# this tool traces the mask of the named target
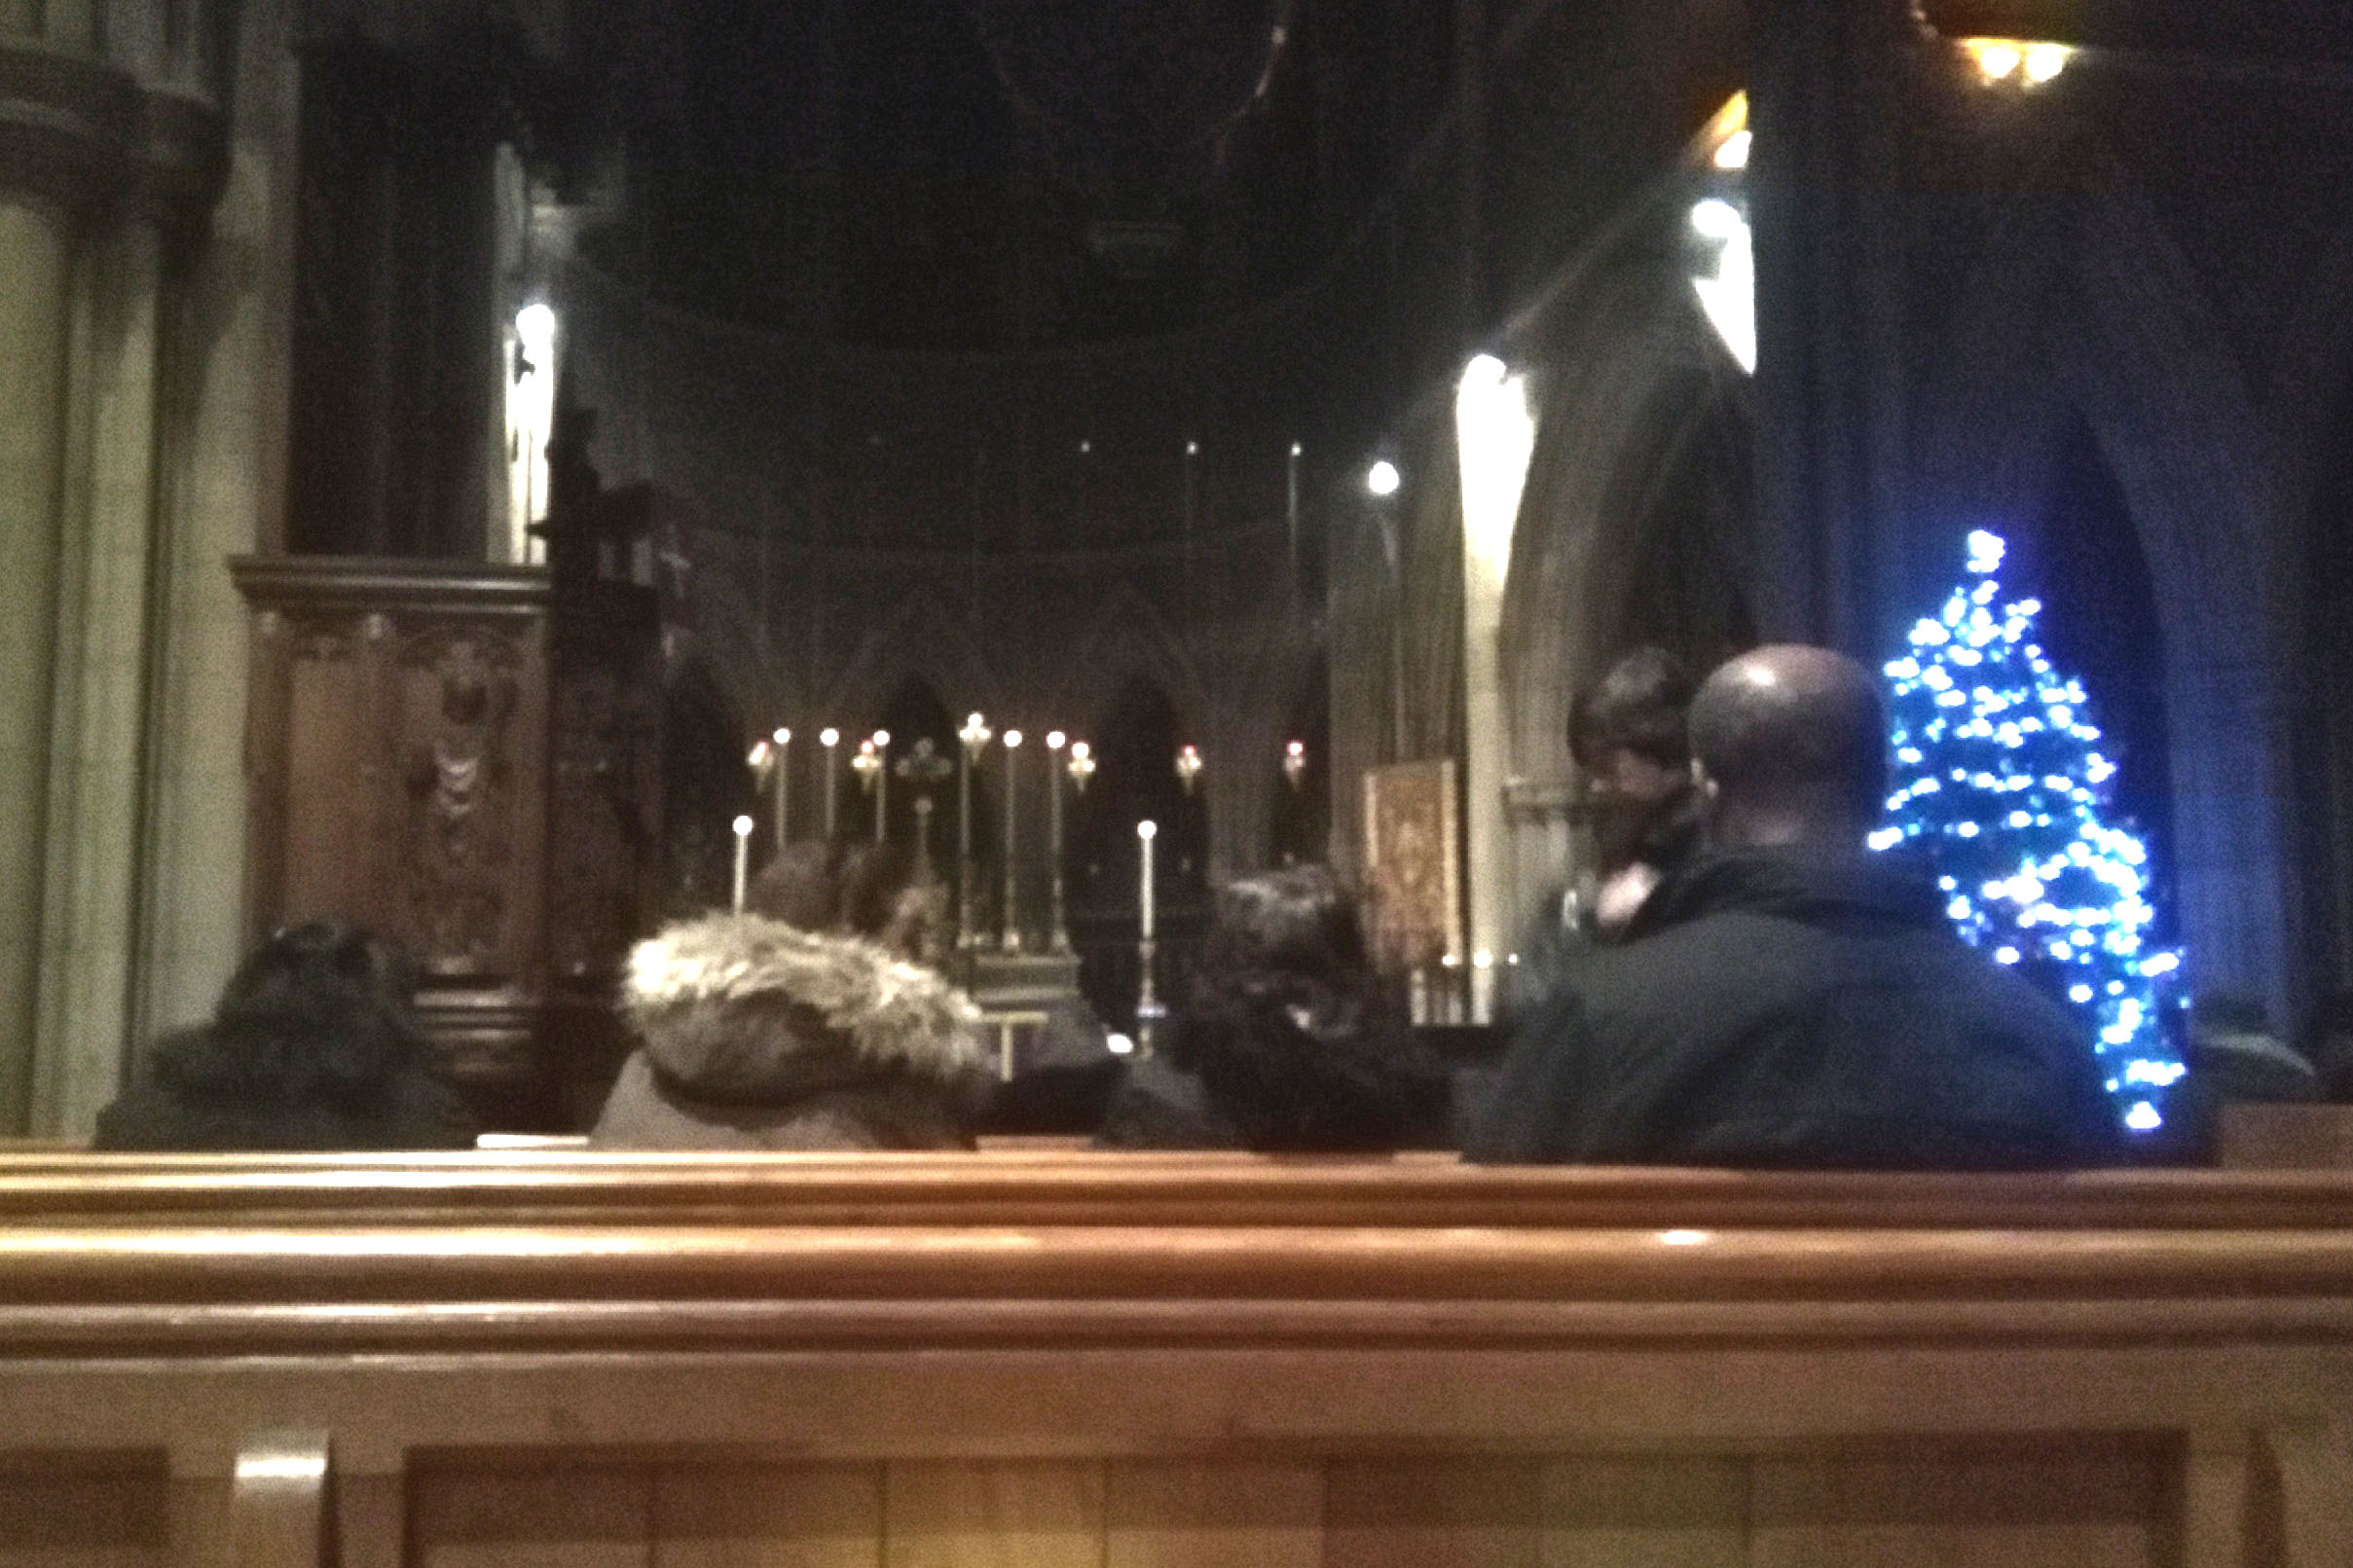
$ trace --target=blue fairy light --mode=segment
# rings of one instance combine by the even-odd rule
[[[2004,542],[1989,529],[1967,535],[1967,579],[1907,636],[1908,654],[1886,664],[1893,724],[1889,824],[1870,840],[1876,850],[1909,843],[1930,853],[1949,900],[1946,912],[1964,937],[2007,966],[2031,952],[2058,966],[2065,996],[2085,1015],[2126,1127],[2144,1133],[2161,1125],[2163,1094],[2184,1071],[2158,1022],[2180,980],[2181,955],[2153,947],[2148,850],[2140,838],[2106,816],[2117,766],[2106,751],[2082,682],[2054,669],[2033,636],[2042,603],[2032,598],[1998,604]]]

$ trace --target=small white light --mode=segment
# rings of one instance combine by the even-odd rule
[[[1367,470],[1366,482],[1368,491],[1375,496],[1384,497],[1395,493],[1400,487],[1401,477],[1398,468],[1387,459],[1378,459]]]
[[[1157,822],[1151,820],[1143,820],[1138,822],[1136,829],[1137,835],[1140,839],[1148,841],[1156,839],[1158,831]]]
[[[515,318],[515,332],[528,353],[536,358],[545,356],[551,348],[557,328],[557,318],[553,309],[543,302],[534,302],[522,308]]]
[[[1723,199],[1710,197],[1694,203],[1688,218],[1694,231],[1708,238],[1727,241],[1746,228],[1745,222],[1736,206]]]
[[[2022,61],[2021,52],[2012,45],[1995,41],[1988,41],[1971,45],[1970,51],[1982,75],[1989,82],[2004,80],[2017,70]]]
[[[1476,385],[1490,386],[1500,384],[1507,375],[1507,368],[1499,358],[1491,354],[1482,353],[1473,357],[1467,364],[1459,384],[1466,386]]]
[[[2023,61],[2025,73],[2030,81],[2040,84],[2053,79],[2065,69],[2074,52],[2068,46],[2049,43],[2037,43],[2029,46],[2025,53]]]
[[[1105,1040],[1106,1048],[1111,1054],[1122,1056],[1131,1054],[1135,1047],[1133,1039],[1124,1033],[1112,1032],[1107,1034]]]
[[[819,738],[821,745],[828,748],[834,748],[838,744],[840,737],[838,730],[831,727],[827,727],[820,732]]]
[[[1008,748],[1017,748],[1022,743],[1023,737],[1022,732],[1017,729],[1007,729],[1002,737],[1003,745]]]
[[[1712,157],[1713,166],[1726,170],[1742,170],[1746,166],[1753,133],[1744,128],[1731,133],[1716,149]]]
[[[1045,743],[1049,750],[1061,750],[1066,744],[1066,738],[1065,733],[1059,730],[1048,731]]]
[[[878,729],[872,735],[872,743],[877,749],[887,748],[892,741],[888,730]]]
[[[754,819],[748,815],[740,815],[733,819],[732,829],[737,838],[748,838],[754,830]]]
[[[1197,441],[1189,440],[1186,445],[1186,456],[1197,456],[1199,451]]]
[[[1083,439],[1078,446],[1079,453],[1084,456],[1091,454],[1091,440]]]
[[[239,1455],[234,1464],[235,1478],[241,1481],[276,1480],[303,1481],[318,1480],[324,1477],[327,1467],[324,1453],[305,1454],[268,1454]]]
[[[1493,967],[1493,956],[1491,951],[1483,949],[1475,952],[1472,958],[1473,967],[1483,970]]]
[[[1710,1233],[1705,1229],[1685,1228],[1674,1228],[1661,1231],[1658,1236],[1659,1243],[1669,1246],[1684,1247],[1704,1245],[1710,1239]]]
[[[1293,458],[1303,456],[1303,445],[1295,440],[1290,446],[1289,454]]]
[[[780,727],[773,732],[773,742],[780,748],[789,746],[792,738],[792,733],[790,728]]]

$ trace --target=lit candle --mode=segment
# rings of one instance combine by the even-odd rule
[[[1047,735],[1045,743],[1048,750],[1049,822],[1049,875],[1050,883],[1048,946],[1053,953],[1061,954],[1070,951],[1065,914],[1065,893],[1063,864],[1062,780],[1061,753],[1068,740],[1063,731],[1055,730]]]
[[[824,777],[824,806],[823,824],[826,837],[830,842],[836,830],[836,803],[837,776],[835,770],[836,749],[840,739],[838,729],[828,727],[820,732],[819,740],[825,750]]]
[[[780,727],[773,732],[774,786],[774,829],[773,852],[780,856],[788,843],[789,796],[789,748],[791,739],[790,728]]]
[[[1157,835],[1157,823],[1149,819],[1139,822],[1136,830],[1140,842],[1141,863],[1140,886],[1141,939],[1149,943],[1155,936],[1155,862],[1154,846]]]
[[[750,840],[754,828],[754,820],[750,815],[738,815],[732,822],[735,839],[732,906],[734,912],[740,914],[744,911],[748,886]]]
[[[878,729],[873,733],[872,742],[878,768],[876,774],[876,808],[874,821],[874,840],[879,844],[887,840],[887,809],[889,775],[890,771],[887,750],[891,738],[887,730]]]
[[[1005,826],[1003,914],[1001,947],[1008,952],[1020,951],[1021,939],[1017,916],[1016,831],[1017,754],[1024,736],[1017,728],[1004,731],[1005,762]]]

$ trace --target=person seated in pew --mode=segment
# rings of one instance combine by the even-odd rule
[[[470,1148],[477,1128],[458,1094],[427,1071],[425,1040],[412,1010],[414,982],[407,964],[391,946],[341,922],[316,921],[284,928],[272,934],[232,975],[209,1024],[165,1035],[155,1043],[140,1080],[99,1114],[93,1148],[105,1151],[381,1150]]]
[[[897,845],[802,844],[789,850],[758,878],[743,914],[716,914],[674,924],[633,950],[624,985],[623,1009],[644,1043],[626,1061],[591,1137],[596,1147],[678,1149],[923,1149],[974,1148],[973,1122],[984,1065],[975,1007],[949,980],[922,961],[935,950],[938,890],[916,879],[911,858]]]
[[[1372,969],[1353,901],[1327,868],[1310,866],[1236,879],[1220,890],[1199,970],[1167,1027],[1164,1053],[1133,1063],[1110,1105],[1096,1143],[1107,1148],[1164,1149],[1238,1148],[1262,1152],[1381,1151],[1443,1140],[1447,1102],[1445,1070],[1415,1040]]]
[[[1660,879],[1699,853],[1702,831],[1689,762],[1686,712],[1696,686],[1679,661],[1660,647],[1645,646],[1627,654],[1570,703],[1566,740],[1582,784],[1581,808],[1593,834],[1596,863],[1593,875],[1548,890],[1519,930],[1516,962],[1497,974],[1497,1018],[1508,1026],[1556,989],[1581,953],[1594,945],[1618,940]]]
[[[1475,1160],[1633,1162],[1835,1168],[2033,1168],[2094,1164],[2117,1152],[2117,1134],[2089,1038],[2071,1012],[1966,945],[1950,928],[1933,875],[1908,857],[1866,850],[1885,791],[1885,719],[1877,684],[1858,663],[1825,649],[1774,645],[1732,660],[1707,679],[1691,710],[1691,740],[1710,851],[1664,879],[1638,912],[1622,946],[1595,951],[1519,1031],[1493,1094],[1474,1118],[1464,1152]]]

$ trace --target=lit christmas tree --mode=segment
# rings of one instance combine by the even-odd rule
[[[2120,1098],[2126,1126],[2144,1132],[2159,1126],[2161,1095],[2185,1071],[2159,1021],[2181,956],[2151,944],[2150,859],[2140,837],[2105,820],[2114,764],[2101,754],[2081,683],[2055,671],[2031,637],[2041,605],[2032,599],[1997,605],[2004,540],[1987,531],[1968,534],[1968,573],[1936,617],[1920,621],[1909,635],[1910,653],[1885,666],[1893,692],[1891,823],[1873,837],[1874,849],[1909,844],[1930,856],[1961,934],[2003,964],[2055,965],[2068,997],[2091,1019],[2112,1093]]]

